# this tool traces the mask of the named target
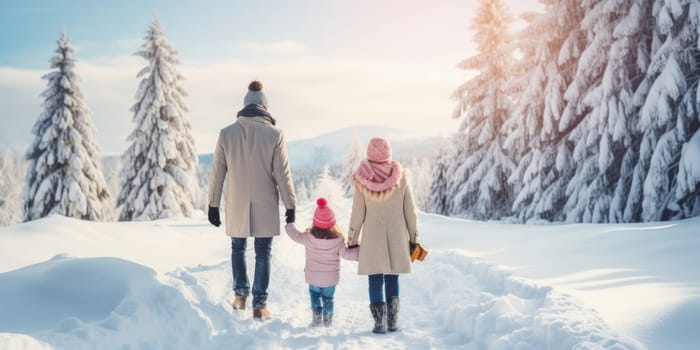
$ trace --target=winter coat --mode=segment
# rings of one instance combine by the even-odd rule
[[[289,209],[295,208],[295,196],[283,132],[272,125],[270,119],[265,117],[246,117],[238,117],[236,122],[221,130],[216,147],[210,176],[209,197],[209,206],[219,207],[225,177],[226,179],[226,201],[225,216],[226,232],[228,236],[241,238],[250,237],[272,237],[280,234],[280,224],[279,203],[280,195],[285,207]]]
[[[411,188],[407,180],[405,169],[396,185],[387,191],[377,192],[369,190],[353,177],[355,187],[352,212],[350,222],[348,245],[357,244],[361,235],[358,274],[362,275],[381,274],[395,274],[410,273],[411,267],[409,248],[409,242],[414,243],[418,240],[418,229],[416,209]]]
[[[344,241],[343,237],[339,237],[331,239],[320,239],[315,237],[310,233],[303,233],[297,230],[295,226],[291,223],[286,225],[286,232],[292,240],[305,246],[305,281],[309,284],[323,288],[337,285],[339,281],[340,271],[340,257],[349,260],[358,261],[359,248],[347,248]]]

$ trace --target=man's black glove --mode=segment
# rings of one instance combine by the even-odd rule
[[[409,254],[413,254],[414,251],[417,245],[416,243],[409,242]]]
[[[214,226],[219,227],[221,223],[220,218],[219,208],[217,207],[213,207],[209,206],[208,213],[208,221]]]
[[[285,213],[285,219],[286,223],[294,223],[295,221],[295,209],[287,209]]]

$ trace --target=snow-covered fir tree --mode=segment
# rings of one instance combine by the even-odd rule
[[[300,203],[304,203],[312,200],[310,192],[306,182],[302,181],[303,182],[299,182],[299,185],[295,185],[295,193],[297,197],[297,201]]]
[[[581,3],[586,12],[581,27],[587,34],[587,46],[580,58],[575,78],[567,91],[566,97],[575,120],[579,120],[568,137],[574,145],[573,160],[579,169],[569,183],[567,190],[568,200],[564,208],[567,222],[615,222],[623,220],[624,195],[629,192],[633,163],[636,153],[632,148],[638,121],[636,108],[633,103],[633,94],[649,63],[650,38],[648,34],[652,27],[651,1],[645,0],[605,1],[589,0]]]
[[[699,129],[687,143],[683,145],[681,156],[678,169],[677,183],[674,202],[671,204],[671,208],[675,213],[675,217],[682,218],[692,217],[700,215],[700,160],[700,131]]]
[[[599,171],[598,177],[615,186],[609,213],[609,222],[627,222],[624,215],[633,180],[635,164],[639,155],[638,149],[641,134],[637,126],[639,122],[639,109],[634,102],[634,95],[639,89],[644,73],[649,67],[655,31],[653,26],[652,7],[654,0],[641,0],[637,1],[629,1],[629,10],[617,25],[613,33],[615,41],[611,47],[610,59],[602,83],[607,87],[603,103],[610,105],[605,132],[613,142],[600,145],[609,147],[615,157],[611,160],[603,152],[599,157],[599,167],[607,172]],[[619,175],[615,181],[608,173]],[[609,168],[602,168],[605,163],[610,164]]]
[[[197,187],[200,189],[208,188],[209,181],[211,168],[210,166],[205,166],[201,163],[197,165],[196,177],[197,179]],[[197,194],[195,202],[195,208],[201,210],[205,212],[208,210],[208,195],[207,191],[199,190]]]
[[[345,194],[341,181],[331,175],[329,168],[327,165],[323,169],[323,171],[316,182],[311,199],[312,201],[320,197],[325,197],[328,201],[329,205],[333,205],[333,203],[337,203],[344,200]]]
[[[452,117],[463,119],[457,136],[458,150],[453,177],[447,191],[454,193],[453,204],[454,208],[453,212],[479,219],[504,216],[510,213],[511,192],[508,185],[507,180],[515,165],[512,159],[503,151],[501,128],[510,115],[512,101],[506,90],[507,82],[511,75],[513,52],[509,30],[512,20],[505,5],[502,0],[481,0],[472,20],[471,27],[475,32],[474,39],[477,44],[477,54],[461,62],[458,66],[463,69],[477,71],[478,75],[461,85],[452,96],[459,101]]]
[[[357,169],[361,161],[365,158],[364,153],[359,144],[358,138],[354,137],[351,145],[349,150],[344,159],[342,165],[342,182],[345,195],[349,197],[352,196],[354,189],[352,179],[352,177]]]
[[[19,154],[7,147],[0,145],[0,226],[10,225],[21,222],[23,217],[23,200],[22,196],[24,186],[23,182],[26,176],[26,163]]]
[[[411,186],[416,206],[419,210],[426,212],[432,212],[431,184],[432,168],[430,160],[427,158],[412,158],[407,167],[408,180]]]
[[[430,205],[432,212],[443,215],[447,215],[451,214],[451,196],[448,192],[448,187],[451,181],[450,171],[456,167],[453,163],[456,157],[453,151],[454,147],[453,143],[445,140],[439,146],[433,162],[430,191]]]
[[[505,148],[515,155],[518,165],[509,178],[509,184],[516,193],[512,206],[513,213],[523,222],[532,219],[561,220],[561,209],[566,199],[565,192],[567,181],[575,172],[575,165],[570,161],[572,145],[563,138],[568,130],[559,128],[566,103],[564,95],[573,77],[578,59],[584,46],[585,38],[579,29],[583,14],[579,0],[541,0],[545,11],[541,14],[528,14],[524,16],[528,24],[516,38],[522,57],[515,67],[511,90],[516,92],[514,115],[504,127],[506,135]]]
[[[176,70],[177,52],[168,42],[160,22],[155,17],[145,36],[141,51],[135,53],[148,61],[148,65],[139,72],[138,77],[142,78],[136,96],[136,103],[131,110],[135,127],[129,137],[130,145],[122,157],[121,190],[117,203],[121,208],[120,220],[147,220],[177,216],[191,216],[196,195],[196,174],[197,160],[190,122],[186,114],[188,110],[184,102],[185,92],[181,86],[183,76]]]
[[[61,33],[55,55],[50,61],[53,71],[43,76],[48,86],[41,96],[45,99],[42,106],[43,110],[33,128],[34,140],[26,153],[26,157],[30,162],[28,169],[24,205],[24,220],[28,221],[44,217],[50,214],[56,214],[88,220],[103,220],[105,216],[104,207],[109,195],[103,176],[98,167],[97,159],[99,151],[95,138],[95,130],[81,91],[81,82],[75,70],[75,62],[72,50],[65,34]]]
[[[700,4],[696,1],[669,0],[663,1],[657,0],[653,7],[656,29],[660,37],[658,49],[654,51],[649,69],[645,77],[645,86],[649,89],[640,89],[635,97],[639,103],[643,97],[644,102],[641,106],[639,128],[643,133],[639,153],[639,160],[635,168],[635,181],[631,195],[637,200],[629,205],[625,214],[634,219],[641,218],[642,221],[653,221],[678,216],[673,212],[676,190],[679,160],[683,146],[696,132],[700,123],[699,116],[698,78],[700,74],[700,49],[699,45],[700,21]],[[639,199],[640,188],[643,195],[640,212]]]
[[[120,185],[120,175],[122,167],[120,156],[105,156],[100,158],[100,164],[109,193],[119,193]],[[116,210],[116,197],[111,195],[109,199],[105,204],[105,214],[106,220],[116,220],[118,217],[118,213]]]

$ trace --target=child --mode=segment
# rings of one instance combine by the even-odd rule
[[[291,239],[305,246],[305,280],[309,285],[312,313],[312,320],[310,327],[318,327],[322,324],[327,327],[332,325],[335,286],[339,283],[340,258],[357,261],[359,256],[359,248],[346,248],[344,237],[337,226],[334,213],[331,208],[327,206],[327,202],[324,198],[320,198],[316,201],[318,206],[315,211],[313,221],[313,226],[305,232],[298,231],[292,222],[286,225],[286,231]]]

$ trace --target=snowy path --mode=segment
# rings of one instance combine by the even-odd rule
[[[613,337],[594,312],[582,309],[569,301],[565,296],[557,296],[548,288],[540,288],[510,277],[507,273],[453,252],[433,252],[429,264],[415,266],[415,274],[401,278],[402,302],[401,318],[403,331],[382,336],[373,335],[370,331],[372,325],[367,304],[366,278],[355,276],[353,262],[344,263],[341,283],[336,296],[336,315],[334,328],[309,330],[306,326],[310,319],[306,286],[303,282],[303,250],[287,240],[277,241],[274,249],[279,257],[273,259],[273,281],[269,306],[274,315],[272,322],[261,324],[252,321],[249,310],[233,318],[224,300],[230,297],[230,268],[228,260],[216,265],[181,269],[169,274],[169,283],[181,291],[207,317],[215,335],[211,342],[214,348],[247,344],[275,348],[364,348],[405,349],[409,348],[520,349],[568,349],[617,348],[622,349],[643,348],[632,340]]]
[[[401,277],[401,332],[376,336],[370,332],[372,324],[368,304],[366,277],[356,276],[356,262],[343,261],[340,284],[336,293],[336,312],[333,328],[311,330],[306,327],[310,319],[307,288],[303,276],[303,248],[284,236],[274,240],[269,306],[274,319],[263,323],[253,322],[250,310],[235,315],[226,302],[232,298],[228,240],[201,219],[164,221],[149,223],[113,223],[99,224],[56,217],[0,230],[0,310],[10,312],[0,312],[0,349],[175,349],[179,348],[294,349],[302,348],[357,349],[645,349],[643,345],[610,329],[595,310],[579,306],[578,301],[555,288],[536,285],[461,249],[471,245],[463,243],[446,247],[435,240],[450,222],[427,216],[421,230],[431,252],[426,262],[414,264],[414,273]],[[308,208],[299,214],[299,222],[307,222],[311,212]],[[254,258],[249,244],[248,263],[251,272]],[[68,308],[53,307],[61,304],[72,305]],[[60,252],[68,255],[49,259]],[[29,251],[15,247],[35,247]]]

